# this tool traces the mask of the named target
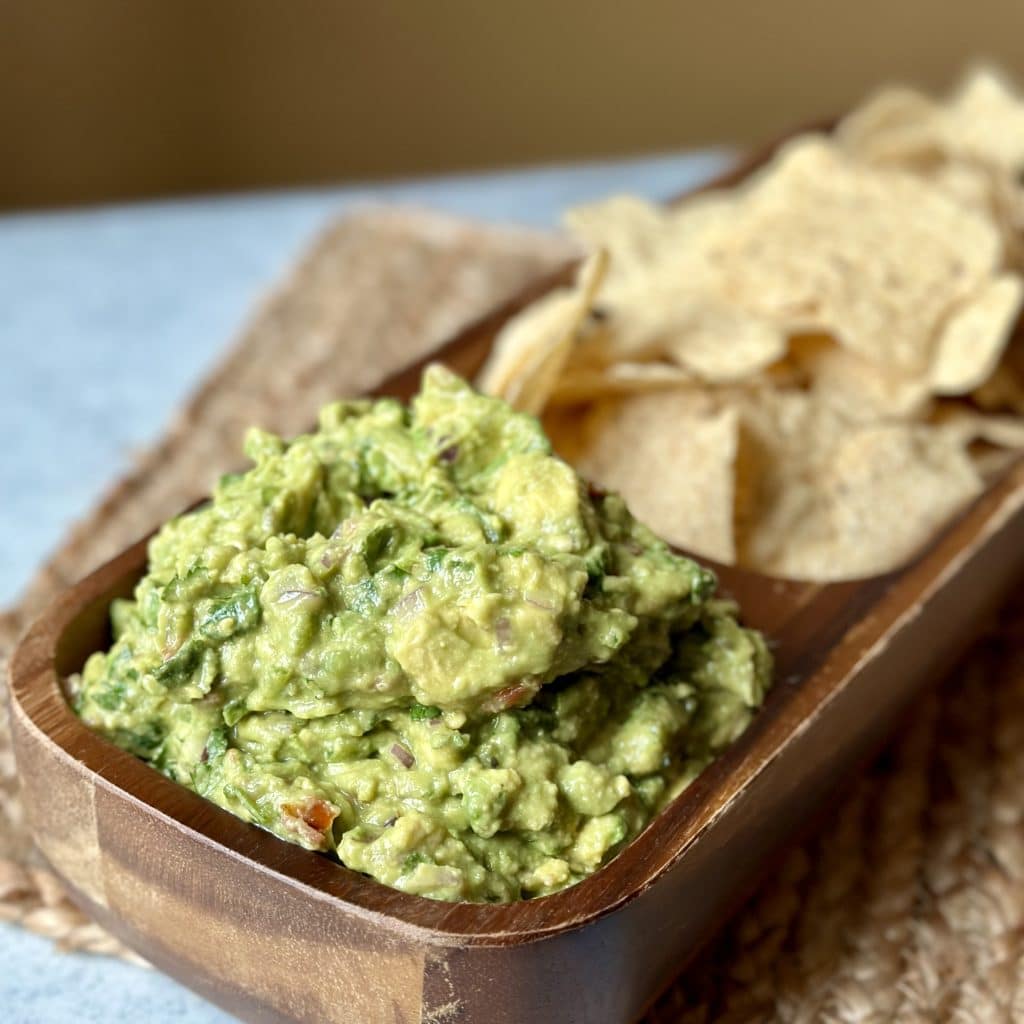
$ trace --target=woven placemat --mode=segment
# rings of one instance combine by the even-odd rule
[[[1007,610],[952,677],[919,704],[902,733],[866,777],[854,783],[819,837],[794,850],[726,932],[650,1011],[649,1024],[750,1021],[823,1022],[1024,1021],[1024,598]],[[348,219],[329,230],[257,316],[219,369],[188,404],[161,441],[72,534],[35,580],[21,605],[0,619],[0,662],[20,629],[48,595],[198,496],[218,472],[236,461],[240,433],[252,421],[289,434],[307,427],[319,403],[371,385],[566,256],[564,243],[532,233],[484,228],[421,213],[373,211]],[[54,937],[63,947],[124,952],[66,901],[56,881],[32,859],[31,846],[23,832],[4,713],[0,709],[0,916]]]

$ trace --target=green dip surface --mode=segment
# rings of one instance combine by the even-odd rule
[[[716,598],[712,573],[671,551],[632,517],[619,496],[593,491],[552,450],[537,421],[475,391],[448,370],[432,367],[410,407],[393,400],[339,402],[322,410],[318,432],[288,442],[254,429],[245,442],[252,469],[220,479],[211,502],[166,524],[150,543],[148,569],[133,597],[112,606],[113,647],[92,656],[73,685],[74,706],[86,723],[170,777],[238,816],[312,850],[333,851],[345,865],[405,892],[446,900],[506,901],[549,893],[581,880],[609,859],[746,727],[770,683],[770,659],[760,635],[737,624],[735,606]]]

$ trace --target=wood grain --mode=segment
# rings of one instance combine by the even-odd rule
[[[910,564],[882,578],[833,585],[795,584],[719,567],[723,587],[738,596],[748,622],[766,631],[776,651],[777,683],[752,728],[609,865],[573,888],[541,899],[503,906],[438,903],[392,891],[321,856],[282,842],[208,803],[92,733],[72,714],[63,696],[60,681],[109,640],[107,610],[111,598],[129,593],[145,566],[145,544],[141,541],[60,597],[30,631],[12,659],[12,725],[31,827],[45,856],[90,913],[156,964],[245,1019],[312,1021],[623,1021],[636,1017],[764,874],[779,850],[803,828],[815,807],[878,745],[906,704],[962,650],[1024,569],[1024,468],[1018,464]],[[470,328],[437,355],[464,374],[476,371],[509,308]],[[414,390],[420,367],[414,365],[378,391],[405,396]]]

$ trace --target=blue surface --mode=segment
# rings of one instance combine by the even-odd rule
[[[368,186],[117,206],[87,210],[0,217],[0,438],[0,537],[18,541],[0,545],[0,604],[11,602],[69,525],[127,465],[131,450],[153,441],[175,407],[214,362],[260,293],[279,276],[326,219],[357,203],[384,201],[424,205],[484,220],[553,227],[564,207],[620,191],[662,199],[706,178],[721,166],[723,154],[705,153]],[[56,954],[47,942],[0,924],[0,1018],[7,1024],[164,1021],[208,1024],[228,1018],[158,973],[95,957]]]
[[[64,1024],[111,1024],[124,1021],[134,1024],[220,1024],[235,1020],[183,987],[155,971],[103,956],[55,953],[50,940],[26,933],[11,925],[0,925],[0,1019],[6,1024]]]

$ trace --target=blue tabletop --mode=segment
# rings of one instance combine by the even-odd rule
[[[0,537],[19,539],[0,546],[0,605],[12,601],[68,526],[128,464],[132,450],[153,441],[177,404],[213,364],[259,294],[280,275],[327,219],[354,204],[383,201],[424,205],[489,221],[554,228],[564,207],[623,190],[659,200],[711,176],[723,164],[723,153],[708,152],[570,166],[341,188],[102,207],[89,210],[0,216],[0,437]],[[0,1017],[8,1024],[165,1021],[210,1024],[230,1018],[157,972],[104,958],[56,953],[49,942],[0,924]]]

